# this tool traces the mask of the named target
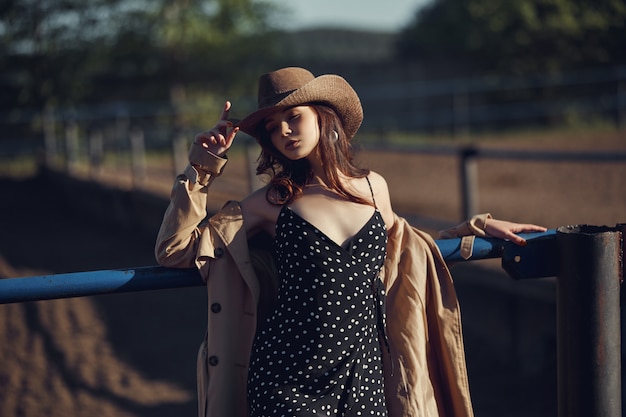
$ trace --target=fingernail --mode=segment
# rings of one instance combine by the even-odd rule
[[[520,243],[521,246],[525,246],[527,245],[527,241],[526,240],[522,240]]]

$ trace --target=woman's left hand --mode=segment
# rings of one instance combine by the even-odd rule
[[[485,226],[485,232],[492,237],[509,240],[517,244],[522,246],[526,245],[526,240],[516,234],[518,233],[546,232],[544,231],[548,230],[544,227],[532,224],[523,224],[500,220],[492,219],[488,219]]]

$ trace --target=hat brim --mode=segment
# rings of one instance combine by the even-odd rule
[[[258,139],[262,126],[267,117],[280,110],[295,106],[316,103],[326,104],[333,108],[342,122],[343,128],[349,140],[353,138],[363,121],[363,112],[360,100],[353,88],[340,76],[330,74],[318,76],[303,86],[295,90],[274,105],[261,108],[246,116],[238,125],[240,130]]]

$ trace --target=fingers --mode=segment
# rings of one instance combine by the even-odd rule
[[[532,224],[518,224],[512,223],[510,227],[509,228],[511,232],[516,233],[527,233],[540,232],[544,232],[548,229],[547,228],[540,226]]]
[[[231,106],[232,106],[230,101],[226,101],[224,107],[224,108],[220,117],[220,121],[224,121],[228,120],[229,110],[230,112]]]
[[[547,231],[547,228],[545,227],[532,224],[526,224],[524,225],[523,226],[523,230],[520,231],[523,232],[527,232],[525,233],[536,232],[543,232]]]
[[[228,117],[232,106],[230,101],[226,101],[219,119],[213,128],[205,132],[197,134],[194,141],[199,144],[209,151],[220,156],[227,151],[232,144],[235,137],[239,130],[239,127],[234,127],[234,123]]]
[[[540,226],[532,224],[519,224],[521,225],[516,225],[517,227],[509,233],[511,236],[509,240],[521,246],[525,246],[527,243],[527,241],[515,233],[525,233],[542,232],[546,232],[547,228]]]
[[[491,236],[502,239],[506,239],[516,244],[523,246],[527,244],[526,240],[517,234],[518,233],[546,232],[544,231],[548,230],[544,227],[532,224],[522,224],[505,221],[490,219],[486,226],[486,232]]]
[[[518,245],[523,246],[527,245],[527,241],[516,233],[520,232],[514,227],[509,228],[505,228],[492,231],[490,235],[497,238],[510,241]]]
[[[235,127],[228,131],[233,125],[230,121],[219,121],[214,128],[206,132],[199,133],[196,137],[196,142],[206,147],[210,145],[230,146],[240,127]]]
[[[230,148],[235,137],[239,130],[239,127],[236,127],[231,130],[231,131],[224,139],[223,147],[224,145],[226,148]]]
[[[523,238],[515,233],[509,232],[507,235],[508,240],[516,244],[521,246],[525,246],[527,245],[527,241]]]

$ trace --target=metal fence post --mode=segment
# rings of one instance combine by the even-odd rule
[[[459,168],[461,176],[461,189],[462,219],[468,219],[478,213],[478,160],[477,162],[478,152],[476,148],[470,146],[462,149],[459,156],[460,158],[460,164]]]
[[[621,417],[622,404],[621,395],[621,357],[620,292],[622,276],[622,233],[619,227],[614,228],[582,225],[557,228],[557,245],[559,252],[559,273],[557,277],[557,305],[558,401],[559,417]]]

